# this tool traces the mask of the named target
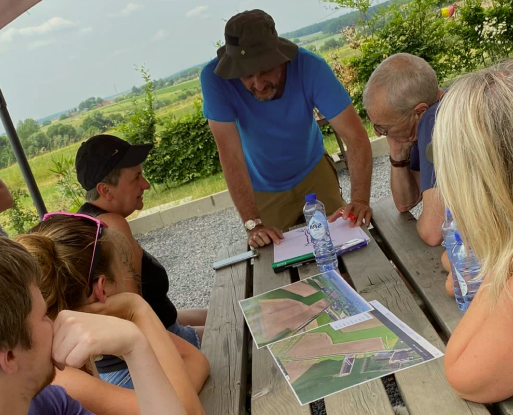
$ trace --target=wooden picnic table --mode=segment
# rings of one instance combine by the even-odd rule
[[[199,396],[208,415],[242,415],[250,405],[252,415],[312,414],[311,405],[300,406],[289,386],[268,350],[256,348],[247,329],[238,301],[288,284],[319,273],[313,263],[277,274],[272,271],[273,247],[259,248],[260,256],[254,260],[254,264],[242,263],[217,271],[213,288],[202,348],[211,363],[211,374]],[[387,198],[373,205],[374,211],[374,229],[368,246],[342,256],[342,272],[347,272],[355,289],[368,301],[377,300],[413,329],[442,351],[446,348],[442,338],[448,338],[462,316],[453,299],[447,296],[444,288],[445,274],[440,266],[441,247],[433,248],[423,243],[416,232],[415,220],[410,213],[398,213],[391,199]],[[410,415],[440,415],[489,414],[497,409],[501,414],[513,414],[513,402],[506,401],[492,407],[465,401],[457,396],[446,381],[442,358],[398,372],[395,377],[401,395]],[[390,415],[394,413],[382,381],[378,379],[324,398],[327,415]],[[221,250],[220,258],[225,258],[247,250],[246,240]]]

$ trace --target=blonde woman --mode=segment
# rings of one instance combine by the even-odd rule
[[[134,275],[128,265],[131,261],[127,243],[121,233],[111,229],[97,219],[84,215],[58,213],[49,215],[27,234],[16,238],[32,255],[37,261],[43,273],[39,286],[48,308],[48,316],[54,320],[62,310],[75,310],[107,315],[131,321],[141,330],[148,340],[165,374],[176,391],[188,414],[204,414],[197,394],[209,374],[209,364],[201,352],[184,340],[167,331],[148,303],[140,295],[126,291],[134,290]],[[124,383],[132,383],[132,379],[124,361],[112,356],[98,356],[96,364],[104,381],[92,376],[90,371],[67,367],[57,374],[54,383],[65,388],[70,396],[77,400],[89,411],[98,415],[122,415],[139,413],[136,396],[132,386],[121,387],[119,382],[108,382],[113,376],[122,375]],[[176,342],[184,342],[190,353],[183,359],[176,346]]]
[[[468,75],[458,80],[444,98],[437,118],[433,140],[434,158],[438,186],[447,206],[452,212],[464,241],[470,245],[481,262],[483,285],[448,342],[445,358],[445,370],[449,383],[460,396],[471,401],[486,403],[501,401],[513,395],[513,270],[513,60],[503,64]]]

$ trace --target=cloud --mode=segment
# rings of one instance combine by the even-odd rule
[[[36,36],[40,36],[45,35],[59,31],[69,28],[77,26],[77,23],[64,19],[60,17],[52,17],[52,18],[38,26],[31,26],[19,29],[12,28],[8,29],[0,35],[0,42],[8,42],[12,41],[16,37],[23,36],[27,37]]]
[[[93,28],[91,27],[84,27],[79,30],[79,35],[81,35],[82,36],[87,34],[93,31]]]
[[[163,30],[159,30],[151,39],[151,41],[159,41],[164,39],[168,37],[169,35],[167,31]]]
[[[210,7],[206,6],[197,6],[197,7],[193,9],[188,11],[186,14],[187,18],[199,17],[205,13],[208,9]]]
[[[31,50],[39,49],[39,48],[47,46],[51,44],[55,43],[55,40],[39,40],[32,42],[28,45],[27,49],[30,51]]]
[[[140,9],[144,7],[143,6],[139,4],[135,3],[130,3],[120,12],[122,16],[127,16],[136,11]]]

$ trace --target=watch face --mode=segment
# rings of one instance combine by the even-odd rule
[[[250,231],[255,228],[256,224],[254,220],[247,220],[244,225],[246,229]]]

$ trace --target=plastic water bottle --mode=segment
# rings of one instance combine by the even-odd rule
[[[322,272],[338,269],[338,263],[336,253],[331,239],[323,203],[317,200],[315,193],[305,195],[306,204],[303,209],[308,231],[313,245],[315,257],[318,269]]]
[[[479,275],[480,269],[480,262],[475,256],[470,248],[468,257],[462,240],[457,230],[455,222],[450,211],[446,208],[446,218],[442,227],[442,232],[448,257],[450,262],[453,279],[455,296],[458,307],[461,311],[466,311],[470,305],[481,284],[481,280],[478,281],[474,279]]]

